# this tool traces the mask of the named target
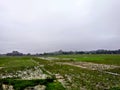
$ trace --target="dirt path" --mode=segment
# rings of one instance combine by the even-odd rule
[[[109,69],[120,68],[120,66],[110,65],[103,64],[99,64],[88,62],[65,62],[61,64],[65,64],[79,67],[88,69],[93,70],[105,70]]]
[[[120,74],[106,71],[105,70],[111,69],[120,68],[120,66],[110,65],[103,64],[99,64],[88,62],[65,62],[63,63],[59,62],[56,64],[62,64],[74,66],[86,69],[93,70],[97,70],[101,72],[102,72],[113,75],[120,76]]]
[[[38,58],[46,60],[71,60],[73,58],[62,58],[50,57],[38,57]]]

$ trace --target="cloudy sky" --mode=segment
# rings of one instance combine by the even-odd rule
[[[0,0],[0,53],[4,53],[14,51],[12,50],[17,50],[24,53],[29,53],[27,52],[34,53],[39,53],[52,51],[56,51],[61,49],[64,50],[86,50],[107,49],[119,49],[120,47],[120,0]]]

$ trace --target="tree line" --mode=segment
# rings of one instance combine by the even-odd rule
[[[116,50],[106,50],[100,49],[102,50],[98,50],[86,51],[65,51],[61,50],[54,52],[44,53],[40,54],[42,53],[33,54],[27,53],[29,54],[24,54],[17,51],[12,51],[11,53],[1,54],[0,55],[1,57],[2,55],[9,56],[39,56],[52,55],[62,55],[75,54],[120,54],[120,49]]]

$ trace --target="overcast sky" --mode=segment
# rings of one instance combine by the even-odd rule
[[[86,50],[107,49],[119,49],[120,47],[120,0],[0,0],[0,53],[4,53],[9,52],[16,50],[25,53],[39,53],[52,51],[56,51],[61,49],[70,51],[71,50]]]

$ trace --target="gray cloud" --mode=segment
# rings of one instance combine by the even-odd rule
[[[120,1],[118,0],[58,0],[25,0],[18,0],[20,1],[12,0],[0,0],[0,49],[1,53],[4,53],[9,52],[13,50],[18,50],[25,53],[29,52],[34,53],[40,52],[55,51],[60,49],[67,50],[82,50],[105,49],[116,49],[120,48],[119,46],[120,42],[120,25],[119,27],[120,19]]]

